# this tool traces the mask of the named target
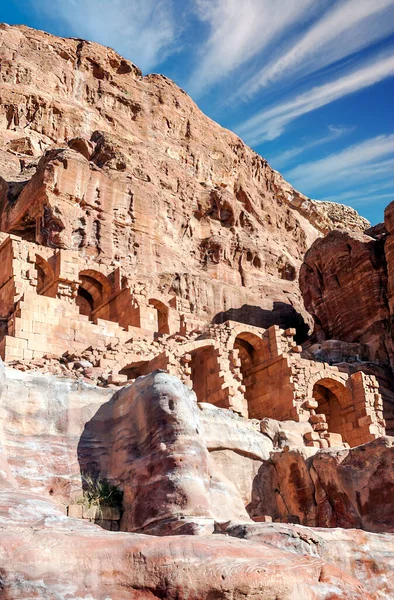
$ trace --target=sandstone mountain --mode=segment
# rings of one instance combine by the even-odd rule
[[[1,230],[56,248],[73,248],[97,262],[117,265],[144,284],[178,296],[200,317],[224,319],[232,308],[231,317],[258,325],[300,325],[300,313],[308,321],[298,289],[298,271],[305,251],[318,236],[336,227],[362,232],[370,224],[353,210],[338,204],[313,202],[297,191],[234,134],[207,118],[183,90],[163,75],[142,75],[138,68],[107,47],[77,39],[62,39],[27,28],[2,25],[0,31],[0,198]]]

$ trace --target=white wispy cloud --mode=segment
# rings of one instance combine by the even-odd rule
[[[251,145],[256,145],[265,140],[276,139],[284,130],[286,125],[298,117],[315,110],[338,99],[381,81],[386,78],[394,75],[394,55],[377,59],[337,79],[311,89],[289,100],[269,109],[264,109],[242,123],[236,129],[238,134],[242,137]]]
[[[112,47],[119,53],[129,59],[146,72],[162,62],[174,48],[173,43],[177,34],[176,21],[172,0],[68,0],[39,0],[35,1],[31,0],[33,7],[39,12],[45,11],[51,19],[61,18],[71,28],[75,36],[88,39]]]
[[[394,200],[394,190],[390,193],[380,194],[376,194],[376,192],[371,191],[371,193],[368,189],[364,189],[358,194],[354,190],[350,193],[346,195],[342,194],[334,195],[328,198],[324,198],[325,201],[329,201],[338,203],[342,203],[344,202],[353,206],[354,207],[364,206],[370,204],[378,202],[384,202],[384,204],[388,203],[392,200]]]
[[[303,77],[349,56],[361,50],[386,37],[394,31],[394,0],[346,0],[341,2],[333,3],[328,11],[303,34],[298,40],[288,48],[276,59],[265,64],[258,72],[242,85],[237,95],[250,96],[256,93],[260,88],[278,80],[291,80],[297,77]]]
[[[304,19],[310,17],[311,12],[317,10],[325,1],[319,0],[195,0],[198,15],[200,19],[208,24],[210,31],[208,38],[198,54],[199,60],[198,66],[190,78],[188,89],[195,94],[199,94],[222,79],[226,77],[235,69],[258,54],[275,39]]]
[[[270,157],[270,164],[276,169],[281,168],[289,163],[297,156],[310,149],[320,146],[338,139],[355,130],[352,126],[347,128],[341,126],[329,125],[328,130],[330,132],[326,135],[303,144],[300,144],[281,153]]]
[[[321,200],[327,201],[344,202],[349,202],[361,198],[369,198],[369,202],[374,198],[385,198],[394,197],[393,182],[384,182],[384,181],[375,185],[362,186],[361,194],[358,190],[353,189],[345,192],[341,192],[321,197]],[[388,192],[383,194],[382,192]]]
[[[286,172],[286,177],[295,187],[304,188],[310,194],[311,190],[322,191],[326,185],[342,186],[343,190],[359,185],[363,182],[375,182],[384,180],[387,185],[391,184],[394,190],[394,158],[390,158],[394,153],[394,134],[390,134],[368,139],[348,147],[339,152],[334,153],[322,159],[301,164]]]

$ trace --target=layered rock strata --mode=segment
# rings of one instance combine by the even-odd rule
[[[26,445],[30,450],[30,472],[21,489],[18,465],[10,461],[19,481],[10,481],[0,489],[0,568],[2,589],[8,598],[52,597],[77,598],[86,593],[97,599],[150,598],[154,595],[165,598],[237,598],[274,597],[283,600],[340,598],[345,600],[393,598],[392,566],[394,557],[392,536],[354,530],[324,529],[280,524],[252,523],[247,513],[242,492],[230,483],[229,476],[252,489],[254,501],[257,492],[268,495],[268,487],[262,483],[272,461],[289,465],[292,481],[280,478],[293,492],[305,487],[305,480],[296,482],[291,460],[295,452],[272,451],[273,443],[278,448],[278,433],[294,442],[302,440],[301,424],[282,424],[266,421],[260,425],[276,442],[258,431],[257,424],[232,416],[221,408],[198,407],[193,393],[167,373],[158,373],[141,378],[99,408],[80,435],[78,458],[82,472],[98,470],[125,489],[122,526],[151,531],[160,536],[108,532],[86,521],[66,517],[61,493],[55,487],[35,495],[40,473],[53,471],[59,462],[60,454],[46,455],[43,447],[35,465],[32,449],[41,435],[39,431]],[[385,455],[382,442],[339,453],[318,451],[313,457],[315,469],[319,458],[332,463],[327,470],[323,464],[319,477],[339,481],[346,471],[346,460],[353,461],[353,498],[348,487],[348,504],[333,501],[332,508],[343,526],[354,526],[349,506],[364,505],[364,527],[378,522],[383,525],[381,509],[363,501],[382,491],[384,481],[389,484],[390,472],[378,467],[379,477],[372,475],[373,465],[391,462]],[[69,414],[68,420],[82,428],[93,398],[79,394],[79,411]],[[234,457],[226,462],[226,475],[216,461],[218,451]],[[385,509],[386,519],[393,507],[389,492]],[[74,468],[71,453],[68,460],[63,452],[60,461]],[[49,423],[59,422],[57,415],[45,413]],[[281,491],[291,510],[295,512],[283,485]],[[216,529],[216,535],[207,535],[210,521]],[[32,407],[28,402],[24,409],[26,418]],[[322,492],[316,489],[316,501],[321,502]],[[385,441],[386,452],[392,447],[392,440]],[[178,535],[190,531],[199,536]],[[83,411],[81,402],[89,402]],[[260,465],[253,475],[255,462]],[[285,521],[295,516],[286,514]]]
[[[394,228],[393,224],[394,202],[385,209],[385,224],[377,228],[373,228],[364,234],[334,231],[314,243],[306,254],[300,273],[300,285],[306,307],[315,320],[313,338],[309,344],[309,355],[318,358],[318,353],[322,351],[331,363],[342,362],[344,354],[353,354],[354,370],[360,368],[367,372],[376,373],[380,380],[385,402],[385,417],[389,432],[394,430],[394,388],[392,382],[394,361],[392,323],[393,319],[393,289],[394,255],[392,250],[394,242]],[[347,350],[331,354],[328,344],[338,349],[342,343],[348,343]],[[351,351],[349,344],[354,346]]]
[[[358,527],[374,532],[393,531],[392,439],[385,437],[381,392],[391,385],[374,372],[389,364],[391,348],[385,311],[390,310],[389,236],[381,228],[362,233],[370,225],[349,207],[310,200],[297,191],[235,135],[209,120],[177,85],[161,75],[143,76],[137,67],[108,48],[80,40],[58,38],[23,27],[0,26],[0,352],[7,366],[0,365],[0,518],[0,589],[7,599],[42,598],[115,600],[148,598],[317,600],[394,598],[392,536],[348,529]],[[349,254],[330,259],[325,267],[332,275],[340,262],[347,294],[352,282],[363,301],[359,331],[355,336],[349,305],[333,295],[333,310],[300,356],[311,318],[303,306],[297,279],[305,251],[312,244],[310,311],[316,322],[327,308],[323,273],[314,273],[314,252],[328,242],[351,238]],[[116,487],[118,507],[86,505],[91,481]],[[363,286],[368,279],[375,293],[379,286],[388,293],[371,298]],[[331,326],[341,340],[332,342],[324,332]],[[347,270],[362,269],[356,284]],[[87,522],[89,518],[114,531],[109,532]],[[345,307],[347,324],[337,317]]]
[[[0,31],[1,64],[0,77],[0,173],[1,177],[0,229],[51,248],[74,249],[88,260],[116,267],[121,263],[126,275],[180,298],[190,311],[207,320],[227,310],[244,306],[243,317],[252,320],[251,324],[265,326],[264,315],[246,307],[255,307],[272,310],[274,302],[281,302],[304,314],[296,281],[303,254],[315,238],[338,224],[336,213],[343,214],[344,207],[309,202],[235,135],[209,120],[177,84],[160,75],[143,76],[137,67],[108,48],[82,40],[57,38],[28,28],[2,25]],[[346,227],[359,231],[365,229],[365,221],[347,209]]]

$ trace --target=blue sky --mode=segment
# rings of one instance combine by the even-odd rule
[[[238,134],[299,190],[314,199],[338,201],[352,206],[373,223],[383,221],[383,209],[394,197],[394,0],[0,0],[0,20],[11,24],[21,23],[63,36],[81,37],[109,45],[139,66],[145,72],[160,72],[173,79],[190,94],[206,114]]]

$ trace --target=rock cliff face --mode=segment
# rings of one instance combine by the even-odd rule
[[[121,262],[124,272],[180,297],[196,313],[211,318],[231,308],[245,306],[239,317],[261,327],[271,325],[273,320],[287,326],[294,324],[287,309],[293,307],[307,319],[298,291],[297,276],[304,252],[316,237],[338,225],[338,216],[343,218],[345,207],[310,201],[295,190],[275,171],[236,136],[210,120],[176,84],[161,75],[143,76],[137,67],[110,49],[78,39],[62,39],[23,27],[2,25],[0,31],[1,64],[0,81],[0,229],[55,248],[73,248],[98,262],[117,265]],[[342,226],[361,232],[368,225],[353,211],[348,208]],[[272,309],[276,302],[277,311],[269,323],[255,316],[248,306]],[[278,307],[283,302],[283,316]]]
[[[326,452],[320,451],[312,456],[305,449],[272,454],[271,459],[263,464],[253,482],[252,501],[248,508],[251,515],[269,514],[281,519],[293,513],[303,525],[312,524],[319,527],[351,527],[374,531],[394,533],[394,505],[389,498],[394,492],[394,481],[392,467],[394,455],[393,437],[386,437],[353,449]]]
[[[332,231],[323,238],[316,240],[306,254],[300,273],[300,285],[306,308],[314,318],[314,332],[312,341],[317,343],[310,349],[314,352],[326,351],[326,359],[331,356],[326,341],[333,340],[354,344],[353,353],[359,363],[358,367],[367,372],[375,373],[379,378],[384,399],[385,417],[388,430],[394,431],[394,389],[393,385],[394,345],[392,326],[393,321],[394,233],[394,202],[386,208],[384,225],[372,228],[364,233]],[[331,342],[331,350],[339,345]],[[330,362],[339,362],[338,357]]]

